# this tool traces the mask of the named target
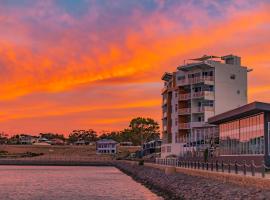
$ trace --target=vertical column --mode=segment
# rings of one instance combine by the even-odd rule
[[[269,167],[270,165],[270,114],[269,112],[265,112],[264,115],[264,152],[265,150],[264,155],[265,165]]]

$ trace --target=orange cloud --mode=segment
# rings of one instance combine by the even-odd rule
[[[20,10],[14,11],[14,15],[8,17],[0,15],[0,77],[2,81],[0,89],[0,104],[8,105],[1,110],[0,124],[8,130],[15,121],[20,121],[22,127],[26,127],[21,123],[26,123],[30,126],[37,126],[35,130],[44,130],[45,125],[40,118],[48,120],[54,130],[68,130],[55,123],[66,117],[68,121],[73,119],[78,126],[87,124],[93,128],[102,129],[101,124],[116,128],[126,126],[129,118],[141,113],[160,120],[160,88],[155,87],[147,97],[146,89],[149,94],[151,89],[147,84],[161,84],[160,77],[164,71],[172,71],[185,59],[204,54],[216,54],[221,55],[232,53],[242,56],[244,64],[255,69],[250,75],[250,100],[255,99],[255,95],[260,94],[260,100],[270,100],[266,93],[270,90],[268,78],[264,78],[269,65],[270,33],[269,25],[270,21],[269,4],[258,5],[245,10],[236,10],[233,6],[228,9],[230,14],[224,13],[223,17],[211,18],[205,10],[196,8],[190,4],[172,7],[169,11],[163,11],[164,3],[160,3],[156,10],[146,13],[139,9],[135,9],[128,17],[129,24],[118,21],[104,29],[98,22],[95,27],[90,27],[91,23],[97,19],[98,15],[97,11],[88,14],[78,20],[65,13],[61,13],[58,17],[52,18],[46,11],[47,7],[51,14],[58,16],[52,2],[48,1],[45,5],[45,11],[39,13],[35,9],[28,13],[28,17],[32,19],[36,16],[42,21],[21,20],[22,14]],[[109,115],[109,110],[124,110],[121,117],[116,113]],[[85,102],[84,97],[85,93],[91,93],[93,100],[86,98],[90,102]],[[118,87],[107,93],[101,93],[113,85]],[[93,112],[100,117],[90,115],[84,116],[84,112]],[[137,89],[130,90],[127,86],[136,84]],[[85,86],[89,87],[89,91],[81,90]],[[31,95],[40,96],[37,98],[32,100]],[[48,94],[52,95],[46,99],[41,99]],[[82,92],[75,95],[73,90]],[[66,104],[65,100],[76,103]],[[172,15],[181,17],[173,19]],[[58,98],[67,95],[66,99]],[[3,23],[9,25],[4,28]],[[102,117],[100,113],[105,113]]]

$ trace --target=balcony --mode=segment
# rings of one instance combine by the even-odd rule
[[[207,111],[214,111],[214,108],[210,106],[202,106],[200,107],[195,107],[192,109],[192,113],[203,113]]]
[[[163,114],[163,118],[166,118],[167,116],[167,112],[164,112]]]
[[[201,83],[214,84],[214,77],[212,76],[198,76],[200,77],[189,78],[178,80],[177,84],[179,84],[181,86],[195,84]]]
[[[161,93],[165,93],[167,91],[168,87],[166,86],[164,86],[161,92]]]
[[[188,80],[189,79],[181,79],[183,80],[178,80],[177,84],[181,85],[179,86],[189,85],[190,84]]]
[[[205,125],[205,122],[191,122],[190,127],[192,128],[197,127],[201,127]]]
[[[190,123],[179,123],[179,129],[190,129]]]
[[[164,132],[167,131],[167,126],[163,126],[163,130]]]
[[[215,99],[214,98],[214,92],[210,91],[202,91],[198,92],[194,92],[192,95],[193,98],[203,98],[211,100]]]
[[[178,110],[178,114],[181,115],[189,115],[191,112],[191,108],[181,108]]]
[[[191,94],[190,93],[186,93],[184,94],[180,94],[179,97],[180,102],[181,101],[185,101],[191,99]]]
[[[166,105],[167,103],[167,98],[163,99],[163,105]]]
[[[190,84],[207,83],[210,84],[214,84],[214,77],[212,76],[205,76],[203,77],[198,77],[190,78]]]
[[[189,129],[197,127],[201,127],[205,125],[205,122],[190,122],[186,123],[179,123],[179,129]]]

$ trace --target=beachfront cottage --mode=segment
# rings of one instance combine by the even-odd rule
[[[101,139],[96,142],[96,153],[99,154],[116,154],[117,152],[117,142],[111,139]]]

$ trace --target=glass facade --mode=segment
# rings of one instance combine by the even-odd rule
[[[256,154],[264,154],[264,114],[262,113],[260,114],[241,119],[222,124],[219,126],[220,134],[220,155],[233,155]]]

